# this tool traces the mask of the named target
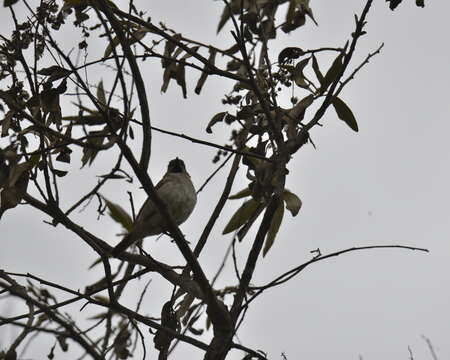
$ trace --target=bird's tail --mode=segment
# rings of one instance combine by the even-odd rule
[[[143,239],[134,232],[132,231],[127,234],[124,237],[113,249],[111,253],[112,257],[116,257],[118,256],[134,243],[135,243],[141,239]]]

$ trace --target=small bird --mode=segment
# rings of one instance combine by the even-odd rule
[[[192,182],[190,176],[186,170],[184,162],[177,157],[169,162],[167,171],[163,177],[157,184],[155,188],[162,201],[166,204],[169,211],[178,226],[188,219],[196,204],[197,198],[196,192]],[[118,256],[130,246],[148,236],[160,234],[168,230],[167,229],[165,222],[157,207],[149,197],[144,203],[140,210],[131,230],[113,249],[111,253],[114,257]]]

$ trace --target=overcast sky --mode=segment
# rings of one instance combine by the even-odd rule
[[[324,126],[313,130],[312,136],[317,148],[305,146],[289,164],[288,188],[301,197],[304,206],[295,219],[286,213],[282,228],[269,255],[259,263],[253,284],[262,285],[287,270],[310,259],[310,251],[319,248],[324,254],[355,246],[394,244],[428,248],[430,253],[391,249],[351,253],[313,265],[287,284],[269,291],[255,301],[238,335],[245,346],[266,351],[271,359],[280,359],[283,351],[289,360],[304,358],[313,360],[340,359],[409,359],[408,345],[417,359],[432,359],[422,334],[431,339],[439,359],[450,359],[449,219],[450,183],[449,113],[450,51],[448,44],[450,3],[446,1],[426,1],[425,9],[417,8],[412,0],[405,1],[394,13],[390,11],[384,1],[376,1],[369,16],[366,36],[361,41],[354,65],[384,42],[384,48],[343,92],[342,97],[352,108],[359,124],[360,132],[354,133],[330,110],[323,121]],[[41,214],[22,206],[6,213],[0,221],[1,239],[0,268],[10,271],[32,273],[80,290],[98,278],[100,272],[86,270],[95,259],[95,254],[77,238],[60,227],[54,229],[43,223]],[[148,88],[152,122],[156,126],[220,143],[228,140],[227,129],[208,135],[204,130],[211,116],[224,109],[220,97],[229,91],[232,83],[209,78],[201,96],[195,95],[191,84],[187,100],[181,99],[181,90],[172,84],[166,94],[160,95],[161,75],[158,68],[144,62],[142,66]],[[308,21],[304,28],[280,39],[272,49],[274,53],[286,46],[309,48],[343,45],[353,30],[353,13],[360,13],[364,2],[358,0],[336,1],[311,0],[318,27]],[[225,48],[233,43],[227,28],[217,37],[214,32],[223,7],[220,1],[185,1],[152,1],[150,15],[155,23],[161,20],[186,36]],[[168,161],[176,156],[184,158],[195,184],[200,185],[215,167],[211,162],[215,150],[154,133],[150,174],[154,182],[160,179]],[[188,239],[195,243],[222,189],[225,178],[224,171],[200,196],[195,212],[182,228]],[[200,260],[211,278],[231,237],[220,235],[225,224],[240,202],[236,201],[229,204]],[[62,197],[70,203],[111,165],[111,157],[100,157],[97,171],[83,170],[76,178],[64,180],[70,189]],[[106,218],[96,221],[94,203],[91,212],[73,215],[89,230],[114,244],[121,229]],[[157,242],[148,239],[145,246],[156,258],[173,263],[182,263],[174,245],[164,238]],[[137,184],[106,187],[105,194],[126,207],[128,190],[135,191],[136,202],[140,204],[146,197]],[[157,317],[152,307],[171,295],[154,276],[147,297],[147,311]],[[35,345],[28,358],[43,359],[54,341],[46,336]],[[0,13],[0,33],[9,34],[9,13],[3,9]],[[24,310],[4,300],[0,312],[9,316]],[[0,329],[0,348],[8,346],[16,333]],[[217,285],[235,284],[232,271],[226,271]],[[245,175],[242,171],[234,192],[245,186]],[[182,359],[192,351],[184,347],[173,358]],[[133,286],[126,295],[131,304],[136,303]],[[108,81],[107,68],[93,75]],[[75,41],[75,34],[67,34],[60,41]],[[242,353],[233,353],[229,359],[241,359]],[[324,57],[323,68],[329,65]],[[74,110],[68,105],[63,111]]]

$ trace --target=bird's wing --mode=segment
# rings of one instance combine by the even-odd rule
[[[146,201],[143,204],[140,209],[136,218],[136,222],[137,222],[141,219],[148,218],[152,216],[153,214],[158,212],[158,209],[150,198],[151,197],[147,197]],[[170,181],[166,173],[163,178],[156,184],[155,189],[157,191],[158,191],[165,185]]]

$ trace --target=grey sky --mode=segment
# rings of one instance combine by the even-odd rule
[[[302,358],[317,360],[334,359],[357,359],[360,353],[364,359],[409,359],[408,344],[417,359],[432,359],[422,335],[430,337],[440,360],[450,358],[449,253],[450,152],[448,139],[450,131],[449,116],[450,51],[448,45],[450,2],[428,0],[424,9],[416,8],[412,0],[405,1],[394,13],[390,11],[384,1],[376,1],[369,16],[366,36],[361,41],[354,66],[384,41],[384,48],[343,92],[342,97],[352,107],[361,131],[356,135],[330,111],[312,134],[317,149],[304,147],[291,163],[288,188],[301,197],[304,205],[296,219],[286,213],[282,229],[270,253],[260,262],[253,284],[264,284],[285,271],[311,258],[310,251],[319,248],[326,253],[355,246],[397,244],[429,248],[430,254],[391,249],[351,253],[313,265],[297,278],[268,292],[255,301],[238,336],[245,345],[267,351],[271,359],[279,359],[282,351],[291,360]],[[96,256],[74,236],[60,227],[54,229],[42,223],[43,215],[23,207],[6,212],[0,223],[2,238],[0,268],[10,271],[29,272],[76,289],[95,281],[99,274],[86,269]],[[147,62],[142,65],[147,78],[152,122],[156,126],[221,143],[229,136],[219,127],[211,137],[204,130],[211,116],[225,109],[218,99],[230,89],[231,83],[209,79],[200,97],[194,94],[191,84],[187,100],[181,99],[181,90],[172,83],[167,94],[160,95],[161,77],[158,67]],[[363,1],[351,0],[342,2],[310,0],[319,28],[308,22],[303,29],[282,38],[273,49],[274,53],[286,46],[309,48],[324,46],[342,46],[353,30],[353,13],[360,13]],[[188,37],[228,47],[232,40],[226,29],[216,38],[215,28],[222,9],[222,2],[205,0],[196,2],[170,1],[152,2],[151,18],[155,22],[160,20]],[[215,167],[210,163],[215,150],[155,133],[150,174],[157,182],[165,170],[167,161],[178,155],[184,158],[196,185],[200,185]],[[223,186],[223,172],[200,196],[195,212],[182,228],[188,239],[195,242]],[[230,202],[201,259],[211,278],[231,237],[221,235],[221,230],[240,202]],[[90,230],[114,244],[121,229],[106,218],[96,221],[94,204],[90,212],[74,215]],[[173,245],[164,238],[155,243],[150,238],[145,243],[155,258],[178,264],[182,262]],[[66,181],[71,190],[63,196],[70,202],[102,172],[86,169],[75,179]],[[135,197],[139,205],[145,198],[135,184],[126,188],[110,186],[104,192],[115,201],[127,205],[127,190],[136,190]],[[153,275],[146,307],[153,316],[152,304],[158,304],[163,290],[169,297],[169,290]],[[45,357],[54,341],[46,337],[36,349],[36,359]],[[8,33],[9,13],[3,9],[0,13],[0,33]],[[9,344],[14,334],[0,329],[0,348]],[[233,283],[232,271],[226,271],[217,286]],[[101,157],[99,167],[107,169],[110,164],[107,157]],[[245,184],[245,174],[241,173],[243,180],[233,188],[238,192]],[[135,294],[130,291],[126,298],[135,304]],[[233,353],[229,359],[240,359],[241,353]],[[21,312],[11,304],[10,314]],[[106,70],[98,76],[108,80]],[[250,242],[248,237],[241,249],[247,248]],[[180,350],[174,358],[185,358]]]

